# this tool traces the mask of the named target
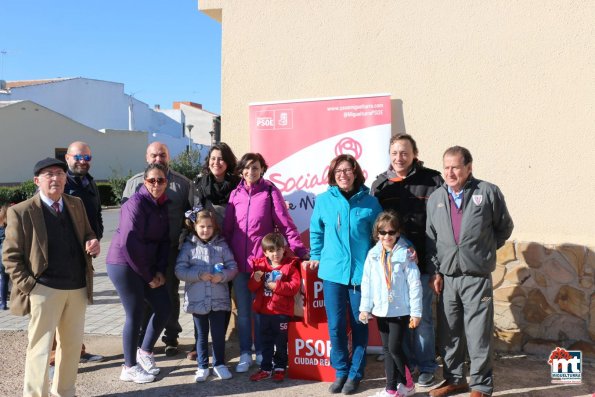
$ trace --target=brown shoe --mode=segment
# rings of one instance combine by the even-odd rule
[[[187,357],[188,360],[195,361],[197,360],[197,351],[195,350],[191,350],[193,351],[188,352],[186,357]]]
[[[470,396],[471,397],[491,397],[491,394],[487,394],[476,390],[472,390]]]
[[[440,386],[430,391],[429,394],[432,397],[443,397],[458,393],[469,391],[469,386],[465,379],[449,379]]]

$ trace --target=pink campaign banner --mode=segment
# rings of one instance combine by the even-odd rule
[[[326,191],[328,187],[327,173],[330,162],[338,154],[351,154],[357,159],[363,170],[366,177],[366,184],[369,188],[377,175],[386,170],[389,164],[388,147],[391,131],[391,111],[390,94],[376,94],[363,96],[299,100],[269,103],[251,103],[249,108],[251,151],[261,153],[270,166],[265,177],[273,182],[282,192],[289,206],[290,213],[307,245],[309,241],[308,227],[316,195]]]
[[[369,188],[377,175],[386,170],[389,164],[388,145],[391,133],[391,111],[390,94],[352,97],[314,99],[251,104],[249,109],[250,123],[251,151],[262,153],[269,166],[265,177],[273,182],[282,191],[292,216],[305,244],[309,244],[309,224],[316,196],[328,189],[328,170],[331,160],[339,154],[352,154],[361,166]],[[332,381],[335,375],[330,365],[330,344],[326,322],[322,284],[315,271],[302,272],[305,288],[304,321],[289,323],[289,363],[288,374],[290,378]],[[380,344],[377,330],[371,329],[370,347],[380,352]]]

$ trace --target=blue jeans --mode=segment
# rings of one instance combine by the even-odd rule
[[[331,365],[335,369],[337,378],[347,377],[350,379],[359,380],[363,379],[366,362],[366,349],[368,341],[368,325],[359,322],[359,309],[361,298],[361,291],[359,286],[350,286],[323,280],[323,287],[325,307],[328,321],[329,336],[332,348],[330,355]],[[352,355],[350,361],[348,345],[347,322],[348,317],[350,322],[352,337]]]
[[[1,251],[2,246],[0,243],[0,309],[6,309],[7,307],[8,294],[9,276],[5,271],[5,268],[2,262]]]
[[[435,337],[432,313],[432,304],[434,293],[429,286],[430,274],[421,274],[422,291],[423,295],[422,302],[422,318],[418,327],[414,329],[407,328],[406,331],[403,349],[408,361],[408,364],[412,371],[416,366],[421,373],[434,373],[437,367],[435,359]]]
[[[254,346],[257,354],[260,354],[262,350],[259,330],[260,326],[259,316],[252,311],[252,305],[254,297],[248,287],[248,281],[252,273],[239,272],[233,280],[233,288],[235,292],[237,310],[238,312],[238,332],[240,340],[240,354],[247,353],[251,354],[252,350],[253,336],[253,330],[255,330],[254,335]]]
[[[139,335],[144,313],[145,301],[149,303],[153,311],[140,347],[147,352],[151,352],[170,315],[171,305],[167,290],[165,285],[157,288],[152,288],[136,273],[127,265],[106,264],[108,277],[113,283],[123,305],[126,316],[123,332],[123,349],[125,365],[129,367],[136,365],[136,352],[138,344]]]
[[[209,331],[210,330],[212,342],[213,360],[213,367],[219,366],[225,364],[225,323],[228,311],[212,311],[207,314],[201,315],[197,314],[193,314],[194,325],[197,332],[196,345],[198,368],[206,369],[209,365],[208,343]]]

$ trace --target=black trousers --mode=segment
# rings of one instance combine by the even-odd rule
[[[288,361],[288,354],[287,350],[288,338],[288,326],[289,316],[285,315],[278,315],[258,314],[260,317],[260,331],[262,347],[262,358],[261,369],[267,371],[271,371],[273,367],[273,360],[275,369],[286,369]]]
[[[406,384],[406,377],[405,372],[406,358],[403,352],[402,348],[405,332],[408,326],[410,315],[397,317],[376,317],[379,330],[383,346],[384,360],[386,376],[386,390],[396,390],[398,383]]]

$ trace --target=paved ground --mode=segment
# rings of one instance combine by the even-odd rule
[[[85,340],[89,351],[106,355],[106,361],[94,364],[81,364],[77,384],[79,396],[222,396],[226,395],[289,396],[315,396],[328,395],[328,383],[288,380],[281,384],[274,384],[268,381],[250,382],[247,374],[234,374],[234,379],[222,381],[211,378],[204,384],[193,383],[193,374],[196,364],[185,359],[184,353],[170,359],[162,354],[163,345],[159,342],[156,351],[158,364],[162,369],[162,373],[154,383],[143,385],[120,382],[118,378],[123,360],[120,336],[123,324],[123,311],[117,295],[105,271],[105,257],[111,236],[117,224],[118,210],[106,210],[105,214],[106,236],[102,242],[102,253],[95,261],[95,305],[89,307],[86,315]],[[496,388],[494,396],[550,396],[559,397],[595,395],[595,367],[591,364],[583,364],[583,385],[573,386],[551,384],[549,368],[544,358],[519,356],[515,357],[501,357],[496,361],[495,370]],[[20,396],[22,385],[28,318],[11,316],[7,311],[0,311],[0,351],[2,355],[0,362],[0,397]],[[356,396],[372,395],[384,385],[382,364],[369,357],[365,380]],[[192,331],[191,316],[182,313],[181,320],[184,331],[181,341],[183,351],[188,350],[193,342],[191,338]],[[226,354],[230,367],[237,363],[239,353],[235,335],[231,337],[226,346]],[[416,396],[427,395],[428,388],[418,388]]]

